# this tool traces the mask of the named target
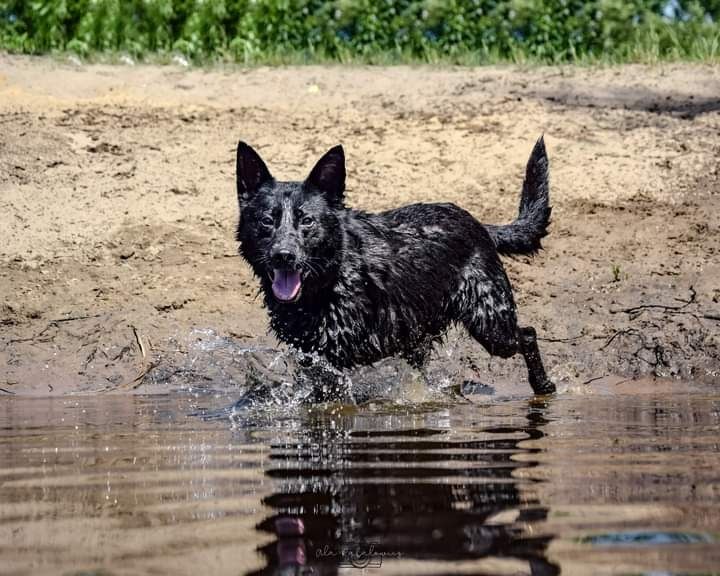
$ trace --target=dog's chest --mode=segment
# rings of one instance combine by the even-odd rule
[[[374,361],[393,351],[387,349],[385,339],[378,332],[376,317],[376,312],[367,300],[360,295],[345,291],[341,287],[328,296],[327,300],[315,306],[274,306],[270,309],[271,327],[279,339],[306,352],[316,352],[324,356],[337,367],[349,367]]]

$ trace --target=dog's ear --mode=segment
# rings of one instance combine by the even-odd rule
[[[264,183],[273,179],[267,167],[261,158],[254,149],[244,142],[240,141],[237,148],[236,169],[236,175],[238,199],[241,203],[248,200],[258,189]]]
[[[329,203],[339,205],[343,203],[346,179],[344,149],[339,145],[332,148],[316,163],[306,181],[306,183],[324,193]]]

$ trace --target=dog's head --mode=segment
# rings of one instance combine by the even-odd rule
[[[302,296],[316,292],[329,283],[337,266],[342,237],[339,218],[343,208],[345,184],[345,165],[343,148],[337,146],[328,151],[316,164],[305,181],[284,182],[276,181],[259,155],[247,144],[240,142],[237,149],[236,173],[240,218],[237,234],[241,253],[261,280],[266,293],[271,292],[276,300],[283,303],[297,302]]]

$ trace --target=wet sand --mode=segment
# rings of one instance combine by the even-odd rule
[[[539,68],[497,67],[470,69],[327,67],[191,70],[172,67],[77,66],[52,60],[0,55],[0,294],[0,394],[37,395],[100,391],[164,392],[184,383],[220,382],[200,357],[188,364],[197,331],[208,329],[241,345],[273,346],[255,280],[237,254],[233,237],[237,214],[234,185],[234,149],[239,137],[257,146],[278,178],[302,178],[325,149],[342,142],[348,157],[348,203],[355,207],[377,211],[416,201],[454,201],[488,223],[509,222],[516,212],[524,164],[536,138],[544,132],[551,161],[553,224],[543,252],[534,259],[507,260],[523,323],[537,326],[549,371],[562,390],[598,386],[644,375],[673,379],[717,381],[720,367],[720,69],[693,65],[628,66],[605,68]],[[475,343],[460,340],[452,361],[473,371],[479,380],[527,394],[522,360],[491,360]]]

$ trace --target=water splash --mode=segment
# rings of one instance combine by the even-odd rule
[[[450,395],[454,400],[467,394],[485,394],[493,392],[491,388],[466,379],[467,367],[461,360],[458,348],[461,344],[459,338],[449,339],[422,370],[417,370],[399,358],[392,357],[370,365],[346,371],[337,370],[318,354],[305,353],[293,348],[281,349],[265,346],[255,346],[218,333],[211,329],[195,329],[182,338],[173,341],[148,379],[150,384],[165,384],[196,394],[220,392],[235,397],[237,401],[229,413],[235,416],[246,415],[258,410],[274,410],[279,414],[295,412],[303,406],[322,404],[351,405],[405,405],[430,402],[447,401]]]

